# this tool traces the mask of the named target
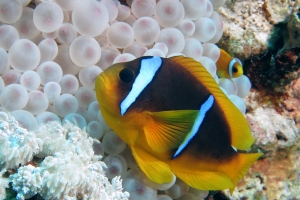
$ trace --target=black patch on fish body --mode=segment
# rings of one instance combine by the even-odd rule
[[[117,93],[119,94],[118,99],[118,105],[122,104],[121,103],[129,93],[131,91],[132,87],[134,81],[138,75],[140,71],[141,61],[143,59],[136,59],[134,60],[129,62],[123,63],[121,63],[125,65],[124,68],[128,68],[132,70],[134,73],[134,77],[132,81],[125,83],[121,80],[119,78],[118,87],[116,88],[118,91]]]
[[[190,72],[182,66],[174,61],[170,58],[162,58],[162,65],[155,74],[151,83],[147,85],[137,98],[134,103],[132,103],[127,112],[141,112],[145,110],[152,112],[166,111],[183,110],[199,110],[201,106],[211,94],[207,88]],[[190,154],[202,160],[212,160],[220,162],[230,160],[237,154],[231,146],[231,137],[230,130],[221,107],[216,100],[212,107],[208,110],[199,130],[194,137],[183,151],[178,157],[182,156],[186,153]],[[137,78],[141,64],[143,57],[127,63],[124,66],[131,68],[135,73]],[[121,83],[119,89],[121,98],[120,102],[125,98],[131,89],[131,88],[134,81],[127,84]],[[173,156],[177,149],[174,149],[170,154],[170,158]]]
[[[173,61],[169,59],[163,59],[162,67],[158,70],[152,81],[142,92],[136,100],[129,109],[136,110],[134,109],[139,109],[145,100],[148,102],[148,106],[143,109],[148,111],[155,112],[173,110],[199,110],[200,106],[205,102],[210,93],[203,85],[199,84],[199,81],[185,69],[181,66]],[[201,92],[197,94],[197,91],[203,91]]]
[[[222,116],[222,113],[220,112],[220,108],[217,102],[215,102],[211,109],[207,112],[203,122],[200,127],[200,129],[193,139],[190,143],[189,149],[187,151],[197,157],[201,159],[206,159],[208,154],[212,158],[213,158],[219,161],[229,161],[233,156],[238,153],[232,148],[230,138],[230,132],[227,127],[228,127],[226,120],[218,116]]]

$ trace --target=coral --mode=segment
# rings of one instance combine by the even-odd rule
[[[249,199],[263,199],[267,200],[267,197],[265,191],[264,193],[265,181],[266,177],[262,178],[259,174],[256,174],[250,177],[248,176],[245,178],[244,178],[243,182],[239,183],[239,187],[237,187],[232,195],[229,194],[229,190],[224,193],[231,197],[232,200],[237,200],[245,198]]]
[[[9,187],[8,186],[9,181],[8,179],[3,177],[3,175],[6,171],[6,169],[2,169],[0,172],[0,199],[4,199],[6,197],[6,193],[5,188]]]
[[[3,112],[0,112],[0,167],[11,168],[17,168],[21,164],[23,165],[32,160],[33,156],[37,154],[42,148],[42,140],[36,137],[33,132],[29,132],[25,129],[19,126],[18,122],[11,116]]]
[[[296,5],[297,3],[293,1],[289,1],[271,0],[266,0],[264,4],[264,8],[266,12],[266,14],[265,12],[268,21],[272,24],[276,24],[286,20],[288,15],[290,14],[293,8],[293,7],[297,7]]]
[[[288,114],[292,116],[297,125],[299,125],[300,123],[300,80],[299,75],[300,71],[298,68],[298,71],[294,73],[293,73],[295,77],[299,77],[290,82],[290,84],[285,87],[287,95],[288,98],[285,98],[282,102],[282,106],[286,112]]]
[[[224,24],[224,35],[219,43],[220,47],[240,58],[247,58],[253,54],[257,54],[262,53],[267,50],[267,42],[268,36],[271,32],[272,27],[270,23],[266,18],[264,8],[264,1],[255,0],[255,1],[248,0],[246,1],[227,1],[224,6],[223,6],[217,10],[223,18]]]
[[[245,74],[250,78],[253,88],[258,89],[261,94],[265,98],[271,95],[271,99],[275,100],[278,96],[284,97],[284,95],[287,91],[286,86],[294,82],[294,81],[298,76],[299,72],[296,71],[299,69],[299,58],[300,48],[282,49],[283,43],[277,40],[277,46],[280,42],[281,45],[272,48],[275,50],[271,50],[264,54],[245,60],[244,63]]]
[[[300,22],[299,15],[300,11],[299,8],[295,8],[291,14],[289,16],[287,20],[287,24],[288,36],[285,46],[285,48],[287,48],[300,47]]]
[[[252,93],[246,98],[252,102],[256,102],[258,106],[265,105],[274,107],[279,113],[289,117],[293,116],[295,123],[300,124],[300,106],[299,108],[300,103],[299,99],[300,95],[299,78],[300,73],[299,64],[299,58],[300,49],[299,47],[288,49],[284,49],[283,37],[276,43],[281,45],[275,47],[271,47],[275,49],[267,53],[245,61],[244,64],[245,72],[250,79],[253,87]],[[281,32],[287,32],[286,29]],[[253,110],[249,106],[248,109]]]
[[[287,149],[295,145],[296,139],[300,133],[299,129],[295,125],[293,119],[289,119],[285,118],[279,114],[273,109],[268,108],[264,109],[260,107],[250,113],[246,114],[247,119],[251,127],[253,135],[256,139],[255,145],[260,147],[264,152],[274,151],[276,148]]]
[[[86,157],[90,157],[94,153],[91,148],[93,141],[93,138],[89,137],[85,130],[83,130],[68,121],[62,126],[58,121],[52,121],[45,124],[42,124],[34,133],[37,137],[43,141],[42,145],[43,148],[37,156],[40,157],[52,156],[59,152],[75,152],[82,154]]]
[[[273,155],[269,157],[262,160],[257,161],[252,167],[244,178],[238,185],[232,197],[233,200],[241,199],[245,198],[251,200],[264,199],[300,199],[299,185],[300,163],[300,152],[297,148],[299,145],[299,136],[296,144],[288,151],[278,149],[274,151]]]
[[[227,192],[227,196],[234,200],[246,198],[250,200],[263,199],[299,199],[300,197],[299,189],[300,161],[300,153],[299,149],[300,143],[300,131],[291,115],[286,115],[285,113],[279,114],[274,108],[268,107],[265,102],[263,106],[257,103],[259,98],[261,98],[258,93],[252,92],[246,102],[249,112],[245,115],[250,125],[253,135],[256,140],[254,147],[264,151],[264,158],[256,162],[252,167],[247,174],[237,186],[232,196]]]
[[[26,199],[31,197],[38,193],[45,199],[66,199],[79,198],[95,200],[98,199],[108,200],[113,199],[128,199],[130,193],[126,192],[122,192],[122,182],[119,177],[113,178],[111,184],[105,174],[106,164],[99,160],[103,157],[95,155],[92,147],[93,143],[93,139],[87,135],[85,131],[74,125],[68,122],[62,127],[58,121],[54,121],[43,125],[33,133],[42,140],[43,149],[38,156],[46,158],[36,167],[29,165],[19,168],[17,173],[10,176],[14,190],[18,192],[17,199]]]
[[[265,158],[255,163],[250,171],[240,183],[233,197],[252,199],[300,199],[299,187],[300,167],[300,153],[299,149],[300,143],[300,131],[299,127],[300,123],[299,78],[299,56],[300,48],[298,38],[299,27],[298,8],[295,8],[291,15],[286,18],[286,21],[275,26],[269,44],[269,52],[250,59],[244,62],[245,72],[250,78],[254,88],[246,100],[246,103],[248,111],[247,118],[251,126],[252,131],[256,140],[255,147],[261,149],[265,154]],[[263,190],[259,190],[247,183],[247,179],[260,180],[260,184],[264,186]]]
[[[241,1],[236,0],[232,1],[227,1],[222,7],[217,10],[223,18],[224,24],[224,35],[219,44],[219,46],[227,50],[236,56],[242,58],[247,58],[255,54],[262,54],[268,51],[270,34],[275,30],[273,26],[282,23],[286,23],[292,12],[297,13],[296,10],[297,6],[294,7],[295,1],[290,1],[268,0],[263,1],[257,0],[251,0]],[[290,29],[297,29],[298,26],[294,26],[299,20],[293,16],[290,23],[291,24]],[[292,31],[291,34],[295,34]],[[294,42],[298,43],[300,42],[296,41]]]
[[[40,173],[35,171],[35,167],[31,165],[26,165],[28,166],[21,167],[18,169],[18,173],[11,175],[10,178],[12,181],[12,185],[14,190],[18,193],[17,195],[17,199],[26,199],[30,198],[35,195],[39,192],[41,191],[42,178]]]
[[[42,175],[43,182],[40,194],[44,199],[62,199],[67,196],[72,197],[82,197],[85,199],[112,199],[112,196],[117,195],[121,199],[128,199],[128,193],[122,193],[121,181],[118,181],[119,177],[115,177],[111,186],[105,175],[104,170],[105,164],[99,160],[99,157],[90,157],[90,160],[87,160],[88,157],[69,152],[60,152],[52,156],[48,156],[35,171],[39,171]]]

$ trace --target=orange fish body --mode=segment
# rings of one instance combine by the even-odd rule
[[[247,154],[238,153],[235,149],[248,150],[254,141],[248,123],[240,111],[236,108],[222,91],[212,77],[201,64],[190,58],[179,56],[174,58],[144,57],[125,63],[114,64],[103,72],[97,79],[95,88],[101,111],[106,122],[129,146],[138,165],[145,174],[153,181],[160,184],[172,181],[172,173],[192,187],[202,190],[221,190],[230,188],[232,192],[238,182],[245,174],[251,165],[262,155],[261,153]]]

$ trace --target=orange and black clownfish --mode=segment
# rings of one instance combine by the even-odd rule
[[[193,59],[180,56],[170,58],[148,57],[139,58],[130,62],[114,64],[97,77],[95,88],[101,111],[106,122],[129,146],[141,170],[153,181],[160,184],[172,181],[172,173],[192,187],[202,190],[213,190],[234,189],[239,180],[245,175],[249,167],[262,155],[261,153],[245,154],[237,152],[236,149],[247,150],[254,142],[249,126],[244,116],[231,102],[219,87],[215,81],[202,65]]]
[[[222,49],[220,49],[220,56],[216,64],[217,68],[217,75],[221,78],[236,78],[242,75],[243,75],[243,68],[239,60],[235,58],[232,58],[227,52]]]

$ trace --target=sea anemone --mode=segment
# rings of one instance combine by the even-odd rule
[[[19,20],[21,16],[23,10],[23,6],[21,2],[22,1],[16,0],[2,0],[0,3],[0,11],[1,9],[0,16],[0,20],[1,22],[10,24],[15,22]]]
[[[55,62],[51,61],[47,61],[45,62],[44,62],[38,66],[37,70],[36,70],[39,75],[41,79],[41,84],[44,85],[49,82],[58,82],[61,80],[63,72],[62,71],[61,67]]]
[[[40,51],[41,54],[40,63],[42,63],[46,61],[51,61],[57,56],[58,52],[58,46],[54,39],[50,38],[47,38],[43,40],[38,44],[38,47]]]
[[[20,39],[13,43],[9,50],[8,57],[9,62],[12,68],[13,68],[21,72],[24,72],[30,70],[34,70],[38,65],[40,61],[41,54],[36,44],[31,41],[27,39]],[[14,59],[17,58],[19,59]]]
[[[157,21],[150,17],[142,17],[140,18],[134,22],[132,27],[134,31],[135,39],[138,43],[145,45],[149,45],[154,43],[158,37],[160,32],[160,28],[158,23],[157,22]]]
[[[64,94],[72,94],[72,95],[76,93],[79,87],[79,83],[78,79],[73,75],[71,74],[67,74],[63,76],[59,83],[59,84],[61,88],[61,93]]]
[[[98,76],[102,71],[102,69],[95,65],[93,65],[88,67],[82,68],[79,72],[79,80],[82,85],[88,88],[94,89],[95,87],[95,81]]]
[[[38,72],[32,71],[27,71],[23,73],[20,78],[20,84],[25,87],[28,91],[32,91],[37,89],[40,85],[41,84],[41,80],[39,74],[36,73]]]
[[[72,20],[73,24],[78,32],[82,35],[92,37],[94,37],[101,34],[106,28],[109,20],[109,15],[106,6],[97,1],[91,0],[87,0],[85,1],[79,1],[75,6],[72,12]],[[86,23],[88,23],[88,27],[87,25]]]
[[[28,95],[28,101],[25,107],[24,106],[24,110],[28,111],[32,114],[35,115],[40,113],[46,110],[47,109],[49,104],[47,96],[43,92],[36,90],[32,90],[34,91],[30,91]]]
[[[124,48],[123,53],[129,53],[136,57],[140,57],[144,55],[144,53],[149,49],[144,45],[140,44],[136,42],[132,42],[134,43],[129,46],[130,47]]]
[[[183,20],[185,12],[184,11],[183,5],[178,1],[168,0],[160,0],[155,7],[154,12],[154,17],[162,27],[174,27],[180,24],[181,21]]]
[[[156,41],[156,43],[165,43],[168,48],[168,55],[172,54],[173,53],[180,52],[184,49],[185,41],[182,32],[175,28],[165,28],[161,30],[158,38]]]
[[[44,85],[44,92],[46,95],[48,99],[49,103],[53,103],[56,99],[58,99],[61,93],[61,86],[56,82],[49,82]]]
[[[102,142],[103,144],[104,150],[107,154],[116,155],[120,153],[125,149],[126,145],[126,143],[122,141],[116,133],[112,131],[109,132],[104,135]]]
[[[15,27],[11,26],[13,25],[8,25],[4,24],[0,26],[0,47],[1,47],[7,51],[8,51],[12,44],[19,39],[19,34]]]
[[[33,22],[37,29],[43,32],[52,32],[56,30],[62,25],[63,21],[63,12],[60,6],[53,2],[48,2],[50,3],[40,3],[35,9],[33,15]]]
[[[156,5],[156,1],[154,0],[134,0],[130,6],[131,6],[131,9],[134,16],[138,18],[145,17],[145,16],[152,17],[154,10],[154,9]]]
[[[122,22],[116,22],[109,27],[106,34],[108,40],[111,45],[117,48],[125,48],[129,46],[133,43],[134,39],[134,31],[132,27],[126,23]],[[123,34],[118,34],[121,32]]]
[[[57,63],[61,68],[63,72],[63,74],[70,74],[75,75],[80,71],[80,67],[74,63],[71,59],[69,51],[70,47],[69,45],[59,45],[58,47],[58,51],[57,55],[54,59],[53,61]]]
[[[10,84],[3,89],[0,95],[0,103],[2,107],[6,110],[10,112],[15,110],[19,110],[23,109],[26,105],[28,101],[29,95],[28,97],[28,93],[25,87],[21,85],[17,84]]]
[[[77,65],[83,67],[87,67],[95,64],[100,60],[101,54],[101,49],[99,43],[93,38],[86,36],[80,36],[75,39],[71,43],[69,51],[71,60]]]
[[[33,17],[34,9],[28,7],[24,7],[26,8],[23,8],[23,12],[19,20],[16,22],[12,24],[17,30],[20,38],[31,39],[35,38],[36,37],[40,34],[40,30],[38,30],[34,24],[33,19]]]
[[[61,44],[70,44],[77,36],[77,32],[75,28],[72,24],[68,23],[63,23],[57,30],[57,41]]]
[[[53,102],[53,107],[55,112],[58,116],[63,117],[69,114],[74,113],[77,111],[78,106],[78,102],[76,98],[72,95],[68,94],[62,94],[60,97]]]
[[[191,20],[198,20],[199,18],[204,16],[206,12],[207,8],[207,0],[182,0],[181,2],[184,8],[185,12],[185,17]]]

